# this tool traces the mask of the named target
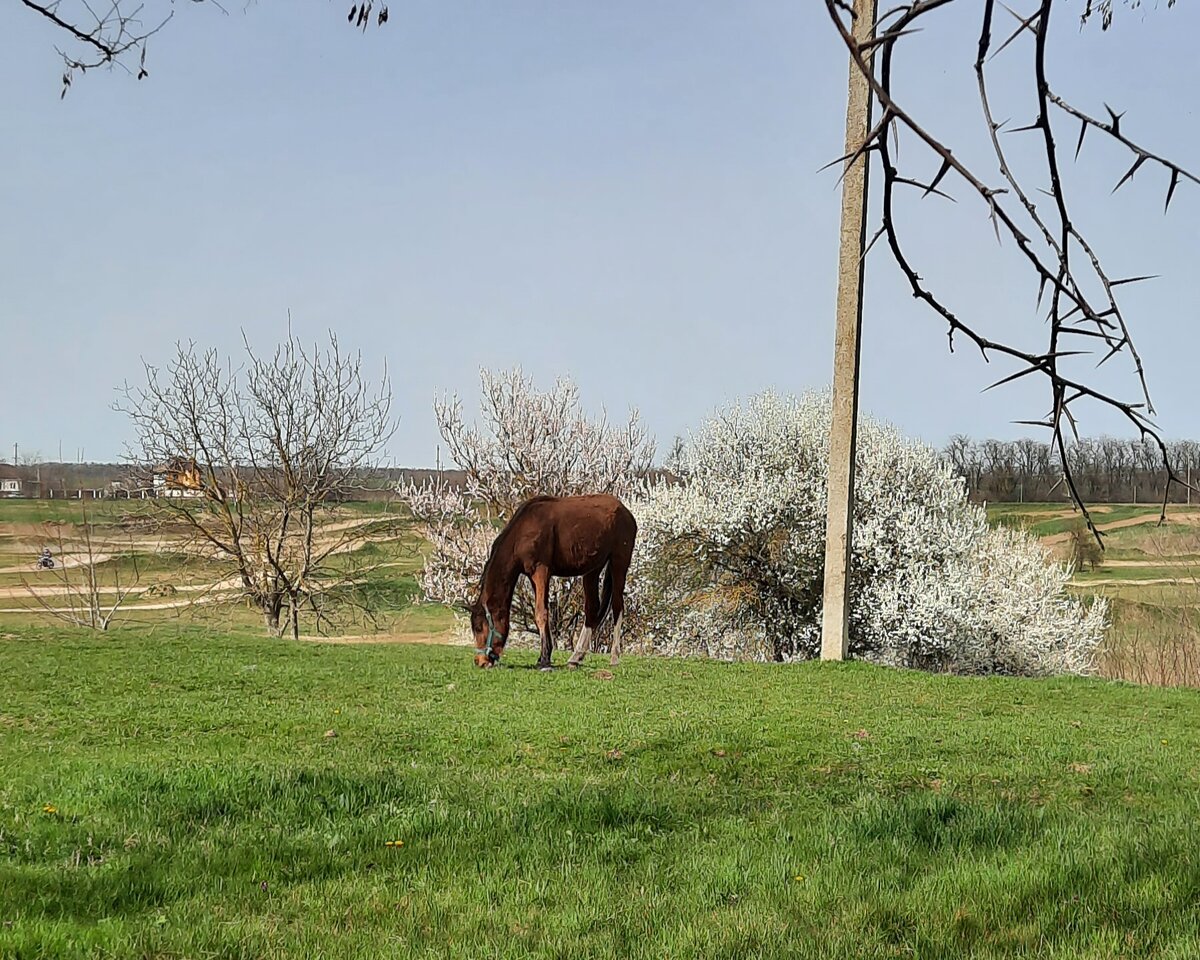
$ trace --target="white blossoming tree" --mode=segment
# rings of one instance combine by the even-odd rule
[[[399,492],[432,547],[419,580],[425,599],[460,607],[475,599],[485,562],[496,534],[520,504],[532,496],[610,493],[627,498],[649,469],[655,446],[633,409],[622,425],[611,425],[603,411],[598,418],[589,418],[581,407],[578,388],[567,378],[558,379],[551,390],[542,392],[519,369],[497,373],[481,370],[481,421],[474,426],[465,422],[461,400],[456,394],[434,403],[439,431],[455,466],[466,474],[460,488],[443,482],[401,485]],[[550,590],[551,628],[558,642],[569,644],[581,618],[582,596],[572,579],[554,579]],[[516,594],[512,621],[519,630],[534,630],[532,593],[524,583]]]
[[[635,618],[630,627],[648,649],[662,653],[779,660],[813,657],[818,652],[826,501],[826,463],[830,412],[827,394],[792,399],[765,394],[716,415],[678,454],[679,482],[651,481],[633,506],[639,522],[639,543],[630,580]],[[988,529],[983,509],[968,502],[962,481],[929,447],[904,439],[895,429],[864,417],[859,429],[852,576],[851,653],[881,663],[938,670],[1032,674],[1089,671],[1106,622],[1107,605],[1069,596],[1064,589],[1071,573],[1025,533]]]

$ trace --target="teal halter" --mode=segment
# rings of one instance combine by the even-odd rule
[[[484,654],[490,663],[494,663],[499,659],[499,655],[495,651],[493,645],[494,639],[504,640],[504,636],[495,627],[491,613],[485,606],[485,614],[489,630],[484,649]],[[476,648],[478,653],[480,648]]]

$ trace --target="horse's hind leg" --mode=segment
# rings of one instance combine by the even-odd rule
[[[600,570],[583,575],[582,580],[584,599],[584,622],[576,641],[573,653],[568,662],[568,667],[575,668],[582,662],[589,651],[598,621],[600,601],[599,596],[599,584]]]
[[[610,665],[614,666],[618,664],[620,654],[624,601],[624,590],[631,557],[625,557],[620,560],[614,555],[612,562],[612,596],[611,601],[613,616],[613,636],[611,650]]]
[[[545,566],[538,566],[530,578],[534,587],[535,595],[535,619],[541,639],[541,650],[537,666],[541,669],[547,670],[551,668],[552,641],[550,633],[548,599],[550,576],[549,568]]]

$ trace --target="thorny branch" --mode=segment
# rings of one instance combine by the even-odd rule
[[[1078,492],[1067,452],[1065,431],[1077,432],[1073,406],[1086,399],[1118,412],[1158,449],[1166,477],[1160,523],[1164,517],[1171,484],[1188,485],[1175,471],[1166,445],[1151,417],[1154,412],[1142,364],[1114,289],[1149,277],[1112,279],[1069,212],[1051,116],[1052,106],[1081,123],[1074,153],[1078,157],[1088,128],[1103,133],[1133,153],[1133,163],[1113,191],[1127,182],[1147,163],[1167,171],[1166,211],[1181,179],[1200,184],[1200,179],[1177,164],[1133,142],[1120,128],[1121,115],[1108,108],[1109,121],[1099,120],[1070,105],[1050,87],[1047,41],[1055,0],[1038,0],[1032,13],[1024,15],[1005,8],[1013,17],[1012,29],[994,49],[996,0],[983,0],[975,69],[982,112],[1003,185],[993,186],[961,161],[951,148],[928,131],[893,97],[893,74],[899,39],[921,30],[924,19],[955,0],[917,0],[891,9],[877,20],[875,38],[860,44],[854,38],[848,20],[854,15],[842,0],[825,0],[828,12],[859,70],[867,77],[882,114],[858,150],[834,162],[849,165],[877,154],[883,171],[882,224],[870,243],[883,236],[913,293],[946,321],[951,352],[956,333],[970,340],[989,362],[994,354],[1016,361],[1020,369],[992,384],[992,388],[1037,373],[1048,379],[1051,395],[1050,411],[1043,420],[1021,422],[1049,429],[1069,493],[1098,541],[1102,538]],[[1038,279],[1038,305],[1049,289],[1048,348],[1040,352],[989,338],[951,309],[922,279],[904,248],[894,209],[894,191],[899,184],[951,199],[943,182],[953,172],[983,203],[998,238],[1009,236]],[[1009,163],[1000,135],[1008,123],[994,121],[985,68],[992,58],[1028,36],[1033,40],[1032,68],[1035,94],[1036,120],[1006,133],[1029,131],[1040,134],[1040,154],[1049,183],[1050,211],[1040,209]],[[1086,351],[1062,349],[1066,336],[1096,339],[1106,348],[1101,365],[1120,353],[1131,358],[1142,399],[1126,401],[1066,373],[1059,361]],[[929,182],[899,173],[895,151],[903,128],[941,161],[935,176]],[[1095,304],[1085,290],[1101,288],[1104,302]],[[1102,3],[1100,7],[1107,28],[1112,6]]]

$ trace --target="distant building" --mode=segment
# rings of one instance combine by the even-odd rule
[[[191,498],[203,496],[203,484],[200,470],[195,460],[190,458],[175,458],[155,468],[153,472],[153,488],[155,497]]]
[[[28,477],[24,471],[7,464],[0,464],[0,498],[13,498],[26,497],[32,495],[32,488]]]

